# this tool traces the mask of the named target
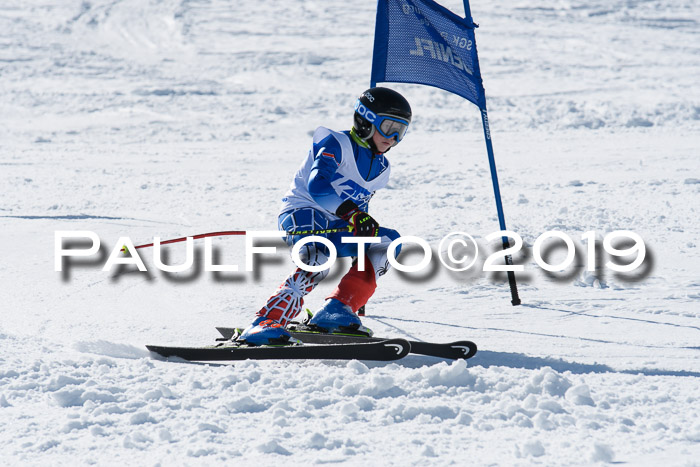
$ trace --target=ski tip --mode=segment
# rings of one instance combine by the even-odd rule
[[[459,359],[468,359],[474,356],[477,352],[477,347],[475,343],[470,341],[457,341],[459,342],[454,342],[448,345],[460,353]]]
[[[160,360],[167,359],[169,355],[165,351],[165,350],[162,346],[150,345],[146,345],[147,350],[151,353],[150,354],[151,358],[154,358]]]

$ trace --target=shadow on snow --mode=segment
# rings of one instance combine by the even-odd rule
[[[616,369],[608,365],[596,363],[590,364],[567,361],[559,358],[531,356],[519,353],[488,351],[480,348],[477,354],[468,361],[470,367],[477,366],[487,367],[494,366],[501,366],[524,369],[538,369],[549,367],[558,372],[568,371],[576,374],[595,373],[614,373],[651,376],[679,376],[700,377],[700,372],[696,371],[656,369],[652,368],[630,369]],[[417,336],[413,336],[386,321],[407,321],[482,331],[487,330],[524,334],[556,338],[566,338],[608,344],[638,346],[640,344],[635,344],[575,336],[575,337],[498,328],[481,328],[428,321],[415,320],[383,316],[372,316],[372,318],[398,331],[409,339],[422,340]],[[401,360],[401,364],[408,367],[416,367],[443,360],[430,357],[410,356]],[[664,349],[669,348],[661,345],[647,344],[640,347]],[[694,347],[682,347],[686,349],[694,349]],[[672,324],[670,323],[657,323],[661,324]]]

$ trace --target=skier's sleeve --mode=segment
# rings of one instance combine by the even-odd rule
[[[336,192],[331,183],[336,172],[342,161],[342,153],[340,145],[336,139],[330,135],[318,143],[314,145],[314,149],[315,159],[311,169],[307,187],[310,194],[316,203],[330,212],[335,213],[338,207],[344,200]]]

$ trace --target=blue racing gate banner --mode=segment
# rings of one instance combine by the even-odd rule
[[[431,0],[378,0],[374,48],[371,79],[373,87],[377,82],[399,82],[429,85],[457,94],[477,105],[481,109],[485,109],[485,96],[478,61],[474,32],[475,26],[468,12],[466,20]],[[468,10],[468,4],[465,0],[465,6]]]

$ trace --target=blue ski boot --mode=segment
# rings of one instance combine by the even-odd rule
[[[275,321],[266,317],[259,317],[235,339],[238,342],[242,342],[246,344],[255,346],[268,345],[294,345],[302,343],[298,339],[294,338],[282,325]]]
[[[316,312],[312,318],[308,321],[307,325],[315,327],[325,332],[336,334],[348,334],[372,336],[373,332],[368,328],[362,325],[359,317],[353,312],[351,308],[338,300],[331,298]]]

